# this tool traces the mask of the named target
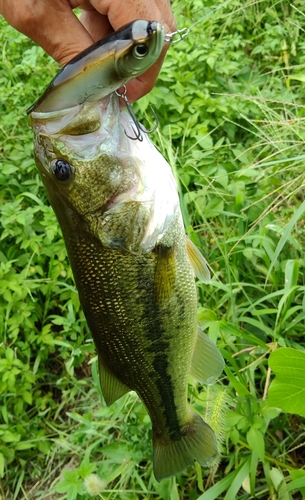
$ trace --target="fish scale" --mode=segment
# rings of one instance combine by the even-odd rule
[[[197,306],[196,291],[191,268],[186,256],[186,251],[177,253],[177,259],[181,259],[181,254],[185,254],[185,266],[182,276],[174,276],[175,287],[169,303],[160,305],[156,303],[153,283],[157,265],[158,250],[141,257],[124,252],[105,250],[89,232],[80,242],[77,232],[65,227],[62,233],[70,235],[65,241],[81,302],[91,331],[103,362],[113,367],[112,372],[127,386],[137,392],[148,408],[154,426],[172,433],[177,431],[178,425],[175,416],[175,390],[179,395],[178,400],[184,401],[183,408],[180,412],[186,421],[189,414],[187,404],[187,381],[176,383],[189,371],[190,357],[197,322],[194,313]],[[168,352],[184,352],[177,372],[176,366],[173,374],[168,373]],[[185,245],[184,228],[180,227],[180,242],[175,235],[176,245]],[[173,318],[172,310],[176,308],[180,313]],[[169,429],[167,423],[172,420],[176,423]],[[174,327],[175,337],[171,336]],[[75,241],[71,236],[76,233]],[[163,404],[166,410],[163,415]],[[131,295],[132,290],[137,295]]]

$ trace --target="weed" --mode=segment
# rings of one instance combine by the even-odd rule
[[[207,258],[214,276],[210,285],[198,283],[199,304],[198,319],[203,330],[218,344],[227,362],[221,382],[207,391],[190,380],[190,397],[196,410],[207,418],[216,431],[222,451],[221,460],[209,471],[197,466],[158,484],[152,473],[151,426],[144,407],[133,392],[107,408],[100,395],[94,347],[81,310],[62,238],[32,159],[32,136],[25,117],[25,110],[38,97],[58,69],[48,56],[1,20],[2,65],[0,71],[0,228],[0,467],[2,500],[77,500],[81,498],[125,499],[204,500],[305,498],[304,443],[304,403],[290,386],[298,362],[297,384],[302,392],[302,372],[305,342],[304,245],[304,108],[304,41],[305,20],[301,2],[258,0],[223,2],[175,0],[173,6],[179,27],[188,27],[201,18],[184,41],[171,46],[155,89],[134,106],[138,116],[145,113],[149,103],[157,109],[160,125],[155,141],[172,165],[179,180],[180,199],[187,231]]]

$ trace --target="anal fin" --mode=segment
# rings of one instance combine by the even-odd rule
[[[108,407],[113,404],[113,403],[124,395],[131,390],[130,388],[120,381],[116,377],[101,360],[100,355],[98,360],[101,386],[103,396]]]
[[[208,385],[213,385],[222,372],[224,367],[224,360],[220,352],[214,343],[210,340],[208,336],[202,332],[198,326],[198,333],[191,364],[191,369],[190,373],[196,380]]]

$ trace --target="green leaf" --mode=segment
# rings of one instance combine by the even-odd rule
[[[303,477],[304,478],[299,478],[294,480],[290,483],[287,486],[287,491],[299,490],[300,489],[305,489],[305,478]]]
[[[298,220],[303,214],[305,210],[305,202],[304,200],[298,209],[291,218],[289,222],[285,228],[279,242],[273,255],[272,259],[266,278],[265,283],[267,283],[272,270],[274,266],[278,261],[279,254],[280,254],[285,244],[288,240],[290,236],[294,226]]]
[[[214,500],[218,499],[221,494],[225,491],[227,491],[225,498],[225,500],[235,500],[237,492],[241,487],[244,480],[249,473],[250,467],[250,459],[242,464],[233,472],[219,481],[200,496],[197,500]]]
[[[260,460],[264,461],[265,455],[265,445],[263,436],[259,429],[258,429],[253,426],[249,429],[249,430],[247,434],[247,440],[250,447],[252,451],[256,453]]]
[[[299,264],[298,260],[295,260],[289,259],[286,264],[285,271],[285,290],[289,291],[288,290],[297,285],[298,281],[299,271]]]
[[[3,477],[4,473],[4,466],[5,462],[4,457],[2,453],[0,453],[0,477]]]
[[[279,500],[290,500],[291,498],[288,492],[288,491],[284,475],[283,474],[279,469],[273,467],[270,471],[270,478],[278,495]]]
[[[305,353],[292,348],[279,348],[270,355],[269,362],[269,366],[276,376],[270,386],[268,396],[268,402],[270,406],[280,408],[285,411],[290,413],[294,413],[305,417]]]
[[[244,481],[248,475],[250,471],[250,467],[251,459],[250,457],[242,466],[236,475],[231,484],[224,498],[224,500],[236,500],[238,491],[241,488]]]
[[[19,442],[21,437],[21,435],[17,433],[12,433],[11,431],[7,430],[5,430],[1,436],[1,439],[5,442],[10,443],[15,442]]]
[[[157,484],[156,489],[162,500],[171,500],[171,493],[173,485],[173,478],[166,478],[159,483]]]
[[[18,477],[17,483],[14,489],[14,493],[13,500],[16,500],[18,498],[21,486],[23,482],[25,473],[25,470],[22,470],[20,473],[20,475]]]
[[[29,403],[27,404],[32,404],[32,394],[28,391],[24,391],[22,395],[23,398],[25,402]]]
[[[94,463],[90,463],[84,460],[78,468],[78,473],[83,479],[95,471],[96,466]]]
[[[289,83],[290,81],[291,80],[299,81],[301,82],[305,82],[305,75],[303,74],[300,74],[296,75],[292,75],[287,79]]]
[[[104,446],[101,451],[104,454],[109,458],[115,463],[121,464],[124,460],[125,461],[136,459],[136,457],[135,450],[134,450],[126,444],[117,442],[118,443],[111,443],[107,445]]]
[[[253,345],[259,345],[262,347],[267,348],[265,342],[264,342],[256,336],[248,332],[240,330],[237,326],[222,319],[219,323],[220,332],[221,331],[225,334],[233,335],[239,338],[242,338],[247,340]]]
[[[75,500],[78,494],[81,494],[83,491],[83,485],[81,481],[80,483],[78,471],[76,470],[71,471],[65,470],[63,474],[64,479],[55,486],[54,490],[59,493],[67,493],[67,500]]]
[[[228,366],[225,366],[224,369],[225,372],[237,393],[241,396],[250,396],[250,394],[246,387],[240,382],[237,379],[231,371]]]
[[[229,475],[220,480],[200,496],[197,500],[214,500],[218,499],[221,494],[228,489],[233,480],[236,476],[238,472],[239,469],[237,469],[229,474]]]
[[[292,491],[292,490],[296,489],[302,493],[302,496],[304,500],[305,498],[305,470],[298,469],[298,470],[294,469],[289,472],[292,480],[288,485],[287,487],[288,491]]]
[[[35,443],[30,441],[23,441],[19,443],[15,446],[16,451],[17,450],[27,450],[33,448],[35,445]]]

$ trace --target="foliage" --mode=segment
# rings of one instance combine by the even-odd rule
[[[213,278],[210,285],[198,284],[199,302],[198,319],[202,328],[220,348],[227,362],[223,378],[215,387],[204,389],[190,380],[191,405],[215,427],[223,458],[209,472],[197,466],[159,484],[153,478],[151,460],[151,429],[148,415],[133,392],[109,408],[101,400],[94,347],[81,310],[58,224],[50,207],[32,158],[32,136],[26,120],[25,110],[40,94],[58,69],[48,56],[1,20],[0,116],[0,379],[0,498],[7,500],[42,498],[74,500],[96,498],[189,500],[236,499],[278,499],[305,498],[304,412],[301,402],[293,407],[283,405],[283,387],[291,382],[290,362],[283,363],[281,356],[289,351],[303,362],[305,343],[304,244],[305,240],[303,191],[304,187],[305,131],[303,114],[305,51],[303,36],[305,25],[302,2],[298,0],[292,5],[285,0],[222,1],[176,0],[173,5],[179,28],[192,27],[184,41],[171,45],[157,85],[150,94],[135,105],[137,115],[146,114],[150,103],[156,108],[160,125],[154,140],[172,165],[180,185],[181,204],[187,229],[193,241],[201,247],[212,268]]]
[[[269,403],[291,413],[295,413],[300,415],[305,416],[305,402],[304,398],[305,384],[305,352],[301,352],[295,349],[289,348],[282,348],[273,352],[269,359],[269,366],[276,375],[276,377],[272,382],[269,391]]]

